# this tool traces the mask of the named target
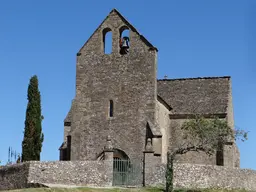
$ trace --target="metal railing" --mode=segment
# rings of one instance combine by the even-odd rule
[[[116,186],[135,186],[142,185],[142,163],[140,162],[132,162],[129,160],[114,159],[113,164],[113,185]]]

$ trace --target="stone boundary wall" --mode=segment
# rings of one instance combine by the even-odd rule
[[[113,161],[108,161],[64,161],[42,162],[28,162],[24,163],[5,166],[0,169],[0,190],[18,189],[32,187],[46,186],[49,184],[60,184],[82,186],[95,186],[107,187],[112,186],[113,174]]]
[[[113,161],[57,161],[53,162],[30,162],[28,181],[30,183],[39,183],[47,185],[48,184],[60,184],[82,186],[112,186],[113,171]]]
[[[256,171],[254,170],[246,169],[232,168],[217,166],[194,165],[188,164],[176,164],[174,173],[175,177],[175,186],[179,188],[184,188],[182,187],[191,188],[215,188],[238,189],[244,189],[250,191],[256,191]]]
[[[27,187],[27,181],[29,169],[29,163],[22,163],[24,164],[20,164],[10,165],[4,166],[0,168],[0,190],[5,190],[14,189],[23,188]]]
[[[193,164],[174,164],[174,188],[188,188],[192,189],[199,188],[214,188],[237,189],[244,189],[248,191],[256,191],[256,171],[254,170],[247,169],[231,168],[220,166],[205,165]],[[165,186],[165,176],[166,164],[159,164],[150,169],[152,174],[150,174],[148,169],[148,174],[145,178],[148,180],[146,182],[148,186]]]
[[[53,185],[67,185],[103,187],[108,187],[112,186],[113,174],[113,160],[105,161],[65,161],[43,162],[29,162],[18,164],[5,166],[0,169],[0,190],[17,189],[22,188],[42,186]],[[244,189],[248,191],[256,191],[256,171],[248,169],[231,168],[219,166],[188,164],[174,164],[174,188],[214,188],[237,189]],[[166,164],[159,164],[152,166],[145,165],[145,186],[165,186],[165,176]]]

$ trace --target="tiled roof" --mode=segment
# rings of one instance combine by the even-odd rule
[[[172,108],[172,113],[177,114],[195,114],[193,113],[202,114],[214,114],[225,113],[228,105],[228,95],[230,91],[230,76],[225,76],[223,77],[211,77],[195,78],[173,79],[161,79],[157,81],[158,93]]]

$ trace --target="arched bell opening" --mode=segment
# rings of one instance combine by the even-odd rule
[[[103,46],[104,54],[111,54],[112,52],[112,32],[110,28],[106,28],[102,31],[103,41]]]
[[[122,55],[128,54],[129,53],[130,45],[130,31],[128,27],[127,26],[123,26],[119,29],[120,39],[119,45],[120,49],[119,53]]]

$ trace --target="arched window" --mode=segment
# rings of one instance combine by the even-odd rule
[[[103,39],[104,53],[107,54],[111,54],[112,52],[112,32],[110,28],[107,28],[103,30]]]
[[[128,27],[126,26],[124,26],[119,29],[120,37],[120,43],[119,41],[120,49],[120,54],[122,55],[127,54],[129,53],[130,43],[130,32]]]
[[[113,117],[114,107],[114,105],[113,100],[110,100],[109,105],[109,117]]]

